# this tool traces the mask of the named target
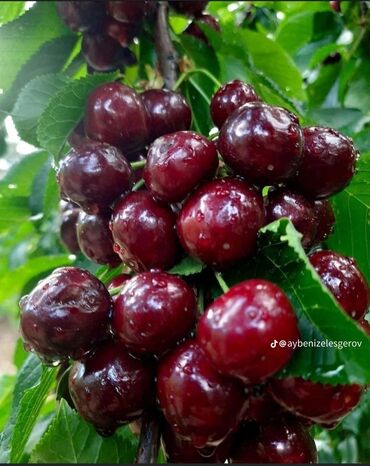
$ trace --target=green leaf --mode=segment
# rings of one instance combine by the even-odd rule
[[[0,4],[0,23],[1,25],[13,20],[22,14],[24,11],[25,2],[23,1],[2,1]]]
[[[193,258],[189,256],[187,256],[183,259],[171,269],[170,269],[169,273],[179,275],[186,276],[196,274],[201,272],[205,266],[200,262]]]
[[[359,121],[362,119],[363,115],[359,110],[355,109],[339,107],[335,107],[331,108],[321,108],[313,110],[306,116],[319,125],[325,126],[332,127],[341,131],[348,134],[352,133],[358,125]]]
[[[6,423],[9,416],[11,410],[12,396],[13,391],[14,387],[15,377],[12,375],[1,375],[0,378],[0,431],[2,431]]]
[[[18,196],[6,197],[0,195],[0,231],[2,232],[7,230],[12,227],[16,224],[20,224],[28,219],[30,215],[30,213],[28,201],[28,197],[24,196]]]
[[[78,414],[69,407],[65,400],[61,400],[58,412],[48,429],[34,449],[31,454],[31,463],[61,463],[74,464],[78,463],[113,464],[133,464],[136,451],[136,441],[132,438],[133,436],[127,433],[122,435],[118,433],[108,438],[104,438],[98,435],[92,426],[81,419]]]
[[[357,69],[349,84],[349,85],[345,99],[345,105],[348,107],[352,107],[360,109],[364,114],[370,114],[370,97],[369,93],[370,83],[370,65],[367,60],[363,60],[360,65]]]
[[[66,85],[49,100],[48,104],[39,121],[37,132],[39,141],[42,147],[49,151],[57,158],[61,151],[69,134],[80,120],[83,115],[87,98],[91,91],[96,87],[101,84],[115,80],[119,74],[111,73],[109,74],[94,74],[70,83]]]

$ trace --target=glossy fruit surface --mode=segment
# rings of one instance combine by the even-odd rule
[[[164,135],[178,131],[187,130],[190,128],[192,117],[190,107],[182,95],[178,93],[163,89],[150,89],[141,94],[142,99],[148,114],[151,139],[152,140]]]
[[[57,362],[68,357],[77,358],[81,357],[98,342],[107,337],[108,320],[111,308],[111,300],[108,292],[102,283],[95,277],[85,270],[74,267],[63,267],[55,270],[50,276],[39,282],[30,294],[23,297],[20,302],[21,314],[21,329],[26,346],[37,354],[46,362]]]
[[[318,251],[309,256],[310,262],[320,276],[322,281],[328,288],[342,307],[353,319],[358,320],[362,319],[368,310],[370,303],[370,291],[366,279],[358,268],[354,259],[349,257],[343,256],[333,251]]]
[[[218,166],[218,157],[216,148],[214,144],[202,135],[189,131],[181,131],[160,137],[151,145],[148,152],[147,161],[144,172],[144,178],[147,189],[158,199],[170,203],[174,203],[182,201],[201,181],[212,178],[215,174]]]
[[[273,283],[258,279],[253,279],[239,283],[215,300],[207,309],[199,321],[197,333],[197,339],[207,355],[220,372],[226,375],[238,377],[246,383],[260,383],[281,369],[289,362],[294,350],[287,345],[283,347],[278,344],[279,341],[297,341],[300,336],[294,311],[290,302],[281,289]]]
[[[175,229],[176,216],[168,207],[156,202],[148,192],[141,191],[132,193],[119,201],[114,208],[111,225],[113,237],[115,244],[115,250],[120,256],[123,262],[136,271],[143,271],[157,268],[162,269],[170,268],[176,262],[179,250]]]
[[[186,284],[182,279],[164,272],[149,272],[139,274],[126,283],[124,288],[115,301],[113,312],[112,330],[122,343],[135,353],[150,353],[160,355],[169,349],[188,334],[194,326],[197,313],[197,304],[195,295],[191,287]]]
[[[310,198],[319,199],[325,198],[330,196],[345,188],[351,180],[355,172],[356,159],[358,154],[351,140],[342,134],[332,128],[314,127],[309,127],[303,129],[304,141],[303,160],[298,172],[298,176],[294,179],[294,183],[298,190]]]
[[[85,116],[85,129],[88,136],[95,140],[105,142],[121,149],[124,154],[141,150],[148,141],[149,134],[146,111],[141,98],[134,90],[123,84],[116,82],[111,82],[97,87],[89,96],[87,102]]]
[[[144,19],[146,14],[151,8],[150,4],[155,2],[149,1],[140,1],[124,0],[122,1],[115,0],[107,2],[107,8],[108,12],[112,17],[118,21],[126,23],[133,23],[131,24],[139,23]]]
[[[62,242],[71,254],[77,254],[80,250],[78,243],[76,226],[80,210],[72,204],[65,201],[61,201],[60,204],[61,215],[60,232],[60,237]]]
[[[109,36],[104,34],[85,34],[82,41],[81,48],[82,52],[87,63],[94,71],[105,72],[112,71],[120,67],[124,64],[125,51],[116,41]]]
[[[186,440],[191,441],[196,449],[211,445],[216,446],[222,442],[231,431],[235,429],[244,403],[243,392],[237,381],[223,377],[215,370],[206,356],[195,341],[187,341],[167,356],[160,364],[157,379],[157,392],[160,406],[166,419],[176,434]]]
[[[98,432],[105,436],[112,434],[117,427],[127,423],[141,416],[144,409],[152,403],[153,395],[154,373],[150,363],[131,357],[122,345],[109,342],[98,348],[96,352],[81,362],[75,362],[72,367],[69,378],[69,389],[76,408],[83,418],[94,425]]]
[[[201,0],[181,1],[175,0],[177,1],[171,1],[170,3],[172,7],[181,13],[188,14],[188,15],[197,16],[201,14],[206,7],[208,3],[208,1]]]
[[[298,232],[299,232],[303,235],[302,242],[303,247],[309,247],[313,243],[316,236],[319,221],[315,213],[314,207],[311,202],[298,192],[285,189],[270,189],[265,200],[266,217],[267,223],[273,222],[273,221],[283,217],[289,218]]]
[[[67,26],[74,32],[96,32],[100,30],[104,21],[105,15],[105,7],[103,2],[99,0],[93,1],[61,1],[56,3],[56,7],[59,15]]]
[[[251,85],[239,80],[234,80],[227,83],[220,87],[213,97],[210,106],[211,117],[215,125],[219,128],[221,128],[225,121],[233,112],[244,104],[259,101],[261,100]]]
[[[137,26],[133,24],[126,24],[116,20],[108,16],[104,24],[103,30],[105,34],[113,39],[122,47],[128,47],[132,42],[138,30]]]
[[[203,185],[192,195],[185,202],[179,215],[177,223],[177,231],[183,247],[191,255],[211,266],[222,268],[229,266],[239,260],[252,254],[255,247],[258,230],[264,225],[265,219],[262,197],[252,186],[240,180],[232,178],[225,178],[212,181]]]
[[[271,381],[269,388],[270,392],[276,401],[285,409],[295,414],[312,420],[318,423],[331,423],[339,420],[346,416],[358,403],[361,397],[362,389],[361,385],[333,385],[316,383],[300,378],[289,377],[281,380],[276,379]]]
[[[132,276],[126,273],[122,273],[113,278],[109,283],[107,288],[108,290],[109,291],[115,288],[120,287],[126,283],[126,282],[132,278]]]
[[[57,176],[60,188],[64,195],[76,203],[84,210],[89,213],[96,214],[100,211],[104,211],[122,194],[130,190],[133,183],[133,174],[130,166],[119,150],[107,144],[95,142],[91,142],[70,151],[62,160],[59,165]]]
[[[245,412],[244,421],[262,423],[269,421],[273,417],[280,416],[283,412],[282,407],[275,401],[267,390],[265,385],[252,385],[247,388],[247,406]]]
[[[296,464],[311,464],[317,462],[317,452],[314,440],[300,422],[292,419],[282,418],[268,421],[262,424],[254,430],[248,429],[241,430],[236,437],[237,439],[235,447],[231,450],[231,463],[255,463]]]
[[[91,215],[81,212],[78,219],[77,230],[78,242],[82,252],[87,258],[96,263],[109,265],[113,267],[121,263],[119,256],[113,251],[113,240],[111,232],[109,228],[110,213],[97,215]]]
[[[245,105],[233,112],[221,128],[218,144],[218,148],[226,163],[238,174],[255,183],[262,185],[273,185],[285,181],[294,176],[302,160],[302,132],[297,117],[285,109],[257,102],[245,104]]]
[[[333,232],[334,228],[335,220],[335,216],[333,208],[329,200],[318,200],[314,202],[314,209],[316,217],[318,220],[318,224],[314,242],[316,245],[327,239],[329,235]]]
[[[200,14],[196,19],[196,20],[191,22],[184,32],[185,33],[192,36],[201,41],[208,44],[208,40],[206,34],[202,30],[198,24],[204,24],[211,28],[217,32],[220,32],[220,26],[218,20],[214,16],[207,14]]]

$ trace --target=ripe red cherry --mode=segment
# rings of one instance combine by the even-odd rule
[[[77,236],[76,225],[80,210],[76,206],[71,203],[65,201],[61,201],[60,204],[61,216],[60,233],[60,237],[62,242],[71,254],[77,254],[80,250],[78,243]]]
[[[185,33],[192,36],[208,45],[209,44],[208,39],[206,35],[199,26],[199,23],[204,24],[208,26],[217,32],[220,32],[220,26],[218,20],[214,16],[207,14],[200,14],[196,19],[196,20],[191,22],[184,32]]]
[[[85,59],[88,64],[93,70],[101,72],[107,72],[112,71],[125,65],[126,63],[126,57],[131,54],[130,52],[121,47],[119,43],[111,37],[105,34],[85,34],[82,41],[81,49]]]
[[[214,123],[220,129],[228,117],[237,109],[247,103],[255,102],[261,100],[251,85],[239,80],[234,80],[227,83],[220,87],[213,97],[210,106],[211,117]]]
[[[335,221],[335,216],[334,211],[331,204],[329,200],[318,200],[314,202],[314,209],[316,217],[318,220],[318,224],[316,234],[314,241],[315,244],[319,244],[328,238],[329,235],[333,232]]]
[[[63,267],[55,270],[50,276],[39,282],[32,292],[22,298],[20,302],[21,314],[21,328],[25,345],[40,356],[46,363],[62,361],[69,357],[80,358],[89,351],[100,341],[106,337],[111,304],[109,293],[101,282],[87,271],[73,267]]]
[[[366,280],[357,266],[355,260],[349,257],[343,256],[333,251],[318,251],[309,256],[310,261],[324,283],[334,296],[342,307],[353,319],[358,320],[362,319],[368,310],[370,303],[370,291]]]
[[[279,416],[283,411],[282,407],[274,400],[267,390],[265,385],[254,385],[247,387],[247,405],[245,412],[244,421],[262,423],[268,421],[273,417]]]
[[[78,219],[77,230],[78,242],[82,252],[87,258],[96,263],[109,265],[113,267],[118,265],[121,261],[119,257],[113,250],[113,240],[111,232],[109,228],[110,214],[91,215],[81,212]]]
[[[113,39],[122,47],[128,47],[132,42],[138,30],[137,26],[133,24],[127,23],[127,24],[117,21],[111,17],[108,17],[104,24],[103,30],[105,34]]]
[[[195,448],[219,445],[237,425],[244,402],[242,389],[238,382],[221,376],[211,364],[206,356],[195,341],[187,341],[167,356],[160,364],[157,379],[157,390],[160,406],[166,419],[176,434],[186,440],[191,441]]]
[[[297,117],[285,109],[271,106],[258,102],[246,104],[232,113],[222,127],[218,141],[219,150],[225,161],[236,173],[243,176],[250,181],[262,185],[273,185],[285,181],[294,176],[302,160],[302,132]]]
[[[289,418],[280,418],[267,421],[254,429],[243,429],[237,434],[234,447],[231,451],[231,463],[247,463],[304,464],[311,464],[317,462],[317,452],[314,440],[308,432],[299,421]]]
[[[152,4],[155,2],[149,1],[126,0],[120,1],[115,0],[113,1],[107,1],[107,8],[109,15],[113,17],[116,20],[125,23],[130,23],[134,24],[139,23],[145,19],[145,16],[153,11]]]
[[[84,121],[80,120],[78,124],[75,127],[68,138],[68,142],[71,147],[76,148],[90,141],[88,139],[86,136],[84,128]]]
[[[71,369],[69,379],[69,389],[76,408],[81,416],[87,421],[93,424],[97,431],[104,436],[111,435],[117,427],[140,417],[146,407],[150,406],[153,396],[153,390],[154,374],[150,363],[134,358],[119,344],[110,342],[98,348],[94,354],[80,362],[75,362]]]
[[[105,16],[105,8],[104,3],[98,0],[92,1],[65,1],[56,3],[56,7],[59,15],[66,25],[74,32],[96,32],[100,30],[103,24]]]
[[[206,264],[219,268],[228,266],[243,258],[251,255],[255,247],[258,230],[263,226],[265,221],[262,197],[252,186],[240,180],[231,178],[224,178],[209,182],[200,187],[185,203],[179,215],[177,223],[177,231],[181,242],[184,248],[190,255],[198,258]]]
[[[270,189],[266,198],[265,199],[266,219],[268,223],[283,217],[289,218],[292,222],[297,231],[303,235],[302,240],[303,247],[307,247],[311,246],[316,236],[319,221],[315,214],[314,205],[302,195],[295,191],[283,189]]]
[[[116,251],[121,257],[123,262],[136,271],[141,271],[153,269],[167,269],[175,264],[179,250],[175,229],[176,216],[168,207],[156,202],[148,192],[141,191],[132,193],[119,201],[114,208],[111,226]]]
[[[95,214],[100,211],[104,211],[122,194],[130,190],[133,183],[133,173],[131,168],[127,161],[118,149],[107,144],[91,142],[77,148],[71,150],[62,160],[59,165],[57,176],[60,187],[65,196],[80,206],[86,212]]]
[[[118,82],[111,82],[97,87],[89,96],[87,102],[85,116],[85,129],[88,136],[92,139],[108,143],[121,149],[124,154],[141,150],[148,141],[149,134],[146,111],[141,98],[134,90],[127,86]]]
[[[151,140],[166,134],[189,129],[191,125],[191,109],[182,95],[165,89],[150,89],[141,94],[142,99],[148,114]]]
[[[116,299],[114,304],[112,329],[115,335],[131,350],[135,353],[150,353],[160,355],[169,349],[188,334],[194,326],[197,313],[197,302],[192,288],[179,278],[164,272],[148,272],[139,274],[126,283],[122,291]]]
[[[284,348],[275,343],[283,340],[286,342],[298,340],[300,336],[294,311],[290,302],[281,289],[273,283],[258,279],[252,279],[240,283],[218,298],[209,306],[199,322],[197,333],[197,339],[207,355],[221,373],[240,378],[246,383],[260,383],[280,370],[289,362],[294,351],[288,344]]]
[[[179,12],[182,13],[193,16],[197,16],[201,14],[206,7],[208,3],[208,1],[200,0],[201,1],[195,0],[190,1],[184,0],[186,1],[181,1],[175,0],[177,1],[171,1],[170,3],[173,8]]]
[[[150,147],[148,152],[147,161],[144,172],[144,178],[147,189],[158,199],[165,202],[172,203],[180,202],[202,181],[206,179],[210,179],[215,175],[218,165],[218,157],[215,145],[205,137],[196,133],[188,131],[181,131],[172,134],[168,134],[157,139]]]
[[[325,198],[330,196],[345,188],[351,180],[355,172],[355,168],[357,152],[351,140],[332,128],[310,127],[303,130],[304,141],[303,160],[299,168],[297,177],[293,181],[298,190],[310,198],[319,199]]]
[[[362,394],[362,387],[356,384],[348,385],[333,385],[317,383],[299,378],[290,377],[283,379],[278,379],[271,381],[269,389],[275,400],[285,409],[296,415],[313,420],[314,422],[327,424],[341,420],[345,416],[358,404]]]

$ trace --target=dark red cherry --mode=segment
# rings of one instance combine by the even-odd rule
[[[206,34],[202,30],[198,23],[203,24],[208,26],[217,32],[220,32],[220,26],[218,20],[214,16],[207,14],[201,14],[193,21],[189,25],[184,32],[185,33],[192,36],[208,45],[209,43]]]
[[[126,346],[135,353],[146,353],[160,355],[172,347],[189,333],[194,326],[197,313],[197,304],[195,295],[191,287],[178,277],[164,272],[146,272],[138,275],[127,282],[115,301],[113,312],[112,329],[114,333],[122,342]]]
[[[241,429],[236,436],[234,448],[231,451],[231,463],[262,463],[266,464],[270,463],[279,464],[311,464],[317,462],[317,452],[314,440],[309,433],[299,421],[289,418],[281,418],[267,421],[254,429]]]
[[[125,193],[131,189],[133,182],[133,172],[128,162],[119,150],[107,144],[95,142],[89,142],[82,146],[71,150],[60,162],[57,174],[58,182],[62,191],[66,197],[76,203],[84,210],[89,213],[96,214],[100,211],[105,211],[120,195]]]
[[[250,181],[262,186],[278,184],[294,176],[302,160],[302,132],[297,117],[285,109],[271,106],[259,102],[255,102],[244,105],[232,113],[222,127],[218,141],[219,150],[225,161],[236,173],[243,176]]]
[[[141,416],[145,408],[151,405],[153,397],[154,374],[150,363],[132,357],[122,345],[110,342],[98,348],[94,354],[80,362],[75,362],[72,367],[69,378],[69,387],[72,399],[79,414],[87,421],[93,424],[99,433],[105,436],[113,433],[116,428]]]
[[[96,343],[107,337],[108,321],[112,303],[108,292],[102,283],[87,271],[73,267],[63,267],[55,270],[50,276],[39,282],[32,292],[22,298],[20,302],[21,314],[21,331],[27,348],[35,352],[46,362],[58,362],[69,357],[79,358],[95,347]]]
[[[78,242],[82,252],[87,258],[96,263],[109,265],[113,267],[121,263],[119,256],[113,251],[113,241],[112,234],[109,228],[110,213],[97,215],[90,215],[84,212],[81,212],[78,219],[77,230]]]
[[[218,128],[221,128],[225,121],[233,112],[244,104],[259,101],[261,100],[251,85],[239,80],[234,80],[227,83],[220,87],[213,97],[210,106],[211,117],[214,123]]]
[[[200,187],[192,196],[187,199],[180,212],[177,223],[177,231],[181,242],[184,248],[190,255],[195,257],[207,264],[219,268],[229,266],[240,259],[250,256],[255,248],[258,230],[265,224],[265,218],[262,197],[252,186],[240,180],[232,178],[223,178],[209,182]]]
[[[201,1],[195,0],[187,1],[189,0],[181,1],[176,0],[174,1],[170,1],[171,6],[176,10],[181,13],[189,15],[194,16],[200,15],[206,7],[208,3],[208,1],[200,0]]]
[[[66,25],[74,32],[98,32],[102,27],[105,16],[105,3],[99,0],[92,1],[62,1],[56,2],[56,7],[59,15]]]
[[[121,67],[124,63],[124,58],[126,54],[125,50],[113,39],[107,35],[103,34],[85,34],[82,41],[81,48],[82,52],[87,63],[93,70],[101,72],[109,72]]]
[[[70,203],[65,201],[61,201],[60,204],[61,216],[60,233],[60,237],[62,242],[69,252],[73,254],[77,254],[80,250],[78,243],[77,236],[76,225],[80,210]]]
[[[292,356],[294,349],[287,343],[299,340],[300,336],[296,317],[290,301],[279,287],[268,281],[257,279],[252,279],[240,283],[218,298],[210,305],[200,319],[197,332],[197,339],[207,355],[221,373],[240,378],[246,383],[260,383],[280,370],[288,363]],[[287,346],[280,346],[279,341],[285,341]]]
[[[191,121],[192,117],[190,107],[182,95],[165,89],[150,89],[141,94],[142,99],[148,113],[151,140],[166,134],[189,129],[191,125]]]
[[[214,144],[202,135],[189,131],[181,131],[160,137],[151,145],[148,152],[147,161],[144,172],[144,178],[147,189],[158,199],[165,202],[172,203],[180,202],[201,182],[214,176],[218,167],[218,157],[216,148]]]
[[[318,423],[331,423],[340,420],[348,414],[359,402],[363,391],[361,385],[333,385],[317,383],[299,378],[289,377],[284,379],[278,379],[271,381],[269,388],[270,392],[276,401],[285,409],[296,415],[310,419]]]
[[[305,248],[312,245],[316,236],[319,221],[316,216],[313,204],[302,195],[299,193],[291,190],[283,189],[270,189],[265,199],[266,219],[268,223],[283,217],[289,218],[298,232],[302,233],[302,244]]]
[[[358,268],[357,264],[353,258],[343,256],[333,251],[318,251],[309,256],[310,261],[324,283],[334,296],[342,307],[353,319],[358,320],[362,319],[368,310],[370,303],[370,291],[366,279]]]
[[[124,154],[141,150],[145,145],[149,138],[149,134],[146,111],[141,98],[134,90],[127,86],[118,82],[113,82],[98,86],[89,96],[87,102],[85,116],[85,129],[88,136],[92,139],[108,143],[121,149]]]
[[[329,235],[333,232],[334,228],[335,220],[335,216],[333,208],[329,200],[318,200],[314,202],[314,209],[316,217],[318,220],[318,224],[316,233],[314,241],[314,244],[319,244],[327,239]]]
[[[168,207],[155,201],[150,193],[142,191],[132,193],[119,201],[114,208],[111,226],[116,251],[120,256],[125,264],[137,271],[156,269],[167,269],[175,264],[179,250],[175,229],[176,216]]]
[[[138,26],[130,23],[126,24],[118,21],[108,16],[104,24],[103,30],[105,34],[113,39],[122,47],[128,47],[132,42],[138,30]]]
[[[128,23],[136,24],[142,22],[148,14],[150,14],[153,10],[153,1],[151,0],[150,1],[124,0],[122,1],[114,0],[107,2],[107,8],[109,15],[113,17],[116,20],[121,22]]]
[[[331,128],[315,127],[303,128],[304,143],[303,160],[299,168],[297,177],[292,181],[298,190],[308,197],[316,199],[320,199],[328,197],[344,189],[349,183],[354,175],[357,156],[357,152],[351,140],[342,134]]]
[[[226,438],[228,434],[236,428],[244,402],[243,391],[238,382],[221,376],[212,365],[197,343],[193,341],[187,341],[167,356],[160,364],[157,377],[157,392],[160,406],[167,421],[176,434],[186,440],[191,441],[195,448],[203,448],[207,446],[217,446]]]
[[[262,423],[267,421],[274,417],[280,416],[283,411],[282,407],[277,403],[275,401],[269,393],[264,385],[252,385],[247,388],[247,405],[245,412],[244,421]]]
[[[84,122],[82,118],[73,130],[68,138],[68,142],[71,147],[76,148],[77,148],[86,143],[90,141],[88,139],[86,136],[84,128]]]

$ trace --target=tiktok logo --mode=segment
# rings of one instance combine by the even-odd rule
[[[271,343],[271,348],[276,348],[278,341],[276,339],[272,342]]]

